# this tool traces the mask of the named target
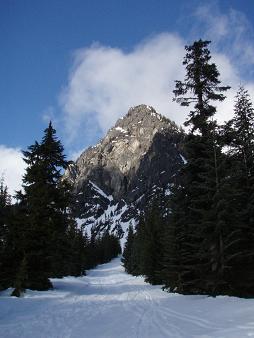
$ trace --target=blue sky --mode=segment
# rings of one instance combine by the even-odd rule
[[[130,106],[142,103],[151,104],[161,112],[179,123],[184,121],[187,113],[172,104],[170,91],[173,87],[173,81],[184,75],[181,63],[185,45],[196,39],[207,38],[213,41],[211,48],[223,80],[228,82],[233,88],[226,103],[219,107],[221,121],[229,117],[236,88],[239,82],[246,84],[252,96],[254,88],[254,25],[254,0],[193,1],[187,0],[172,1],[168,0],[109,0],[105,1],[91,0],[7,0],[0,2],[0,39],[2,46],[2,52],[0,56],[0,90],[2,94],[0,102],[1,129],[0,138],[0,173],[4,172],[8,184],[13,190],[20,180],[20,176],[24,168],[20,156],[20,150],[40,139],[49,119],[52,119],[68,156],[75,157],[81,150],[97,141],[115,121],[118,117],[125,114]]]

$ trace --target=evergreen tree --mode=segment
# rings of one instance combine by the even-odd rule
[[[8,188],[4,183],[4,178],[2,177],[0,181],[0,290],[1,290],[9,286],[10,281],[11,277],[8,268],[8,239],[10,230],[9,225],[11,214],[11,198],[8,192]]]
[[[227,279],[230,286],[230,293],[235,295],[246,296],[253,295],[254,291],[253,285],[254,281],[254,275],[252,267],[254,263],[254,234],[253,230],[254,210],[254,147],[254,110],[248,92],[241,86],[236,96],[233,118],[224,126],[224,138],[228,147],[228,164],[227,177],[228,185],[230,185],[228,201],[232,207],[231,214],[231,228],[230,241],[227,246],[226,264],[228,272]]]
[[[3,209],[11,204],[11,197],[9,193],[8,192],[8,188],[4,181],[4,177],[2,176],[0,180],[0,208],[1,212]]]
[[[132,274],[133,272],[133,266],[132,257],[133,251],[134,233],[133,227],[131,224],[128,229],[128,234],[124,248],[123,254],[122,257],[122,262],[127,273]]]
[[[183,262],[185,257],[184,247],[181,246],[181,243],[184,243],[190,236],[190,234],[187,234],[187,224],[188,220],[185,214],[187,200],[186,196],[187,196],[186,190],[183,186],[179,186],[176,182],[171,188],[171,197],[169,206],[171,211],[167,219],[166,224],[164,228],[163,241],[163,262],[162,277],[164,285],[164,288],[170,291],[174,291],[183,292],[184,290],[181,282],[185,279],[184,276]],[[188,249],[187,254],[188,256],[190,248]],[[186,238],[182,238],[183,235]]]
[[[183,64],[186,69],[186,73],[184,81],[176,80],[176,87],[173,91],[175,96],[174,100],[184,106],[188,106],[194,103],[194,110],[189,112],[189,118],[184,125],[191,126],[192,132],[196,130],[200,132],[203,137],[207,134],[211,132],[211,127],[213,130],[213,123],[211,119],[216,112],[216,108],[210,104],[210,101],[222,101],[226,98],[222,93],[229,89],[229,86],[220,86],[219,75],[220,75],[215,64],[210,62],[211,58],[210,52],[207,47],[210,43],[210,41],[204,41],[200,39],[199,41],[195,41],[192,45],[185,47],[187,53],[184,58]]]
[[[238,91],[236,96],[236,100],[234,108],[234,117],[229,121],[228,121],[224,127],[224,135],[226,143],[229,147],[228,153],[233,160],[238,162],[238,165],[241,165],[240,169],[241,169],[243,178],[245,181],[245,185],[248,185],[250,180],[251,176],[253,176],[254,148],[254,109],[247,90],[246,91],[242,85]]]
[[[164,223],[162,219],[162,211],[159,206],[158,201],[159,200],[155,200],[145,215],[145,219],[143,232],[142,251],[142,259],[140,262],[140,268],[144,276],[145,274],[145,280],[152,284],[161,284],[162,280],[161,276],[163,251],[162,238],[164,231],[163,227]]]
[[[160,284],[162,281],[161,273],[162,275],[163,240],[164,228],[163,211],[166,211],[160,206],[163,205],[160,194],[154,198],[143,215],[141,215],[139,222],[136,227],[136,231],[134,234],[132,226],[129,227],[129,231],[123,255],[123,262],[126,271],[134,275],[143,275],[148,282],[152,284]]]
[[[126,264],[124,261],[124,266],[127,272],[127,269],[132,275],[136,276],[140,275],[144,275],[144,272],[142,270],[142,260],[144,257],[144,239],[145,221],[143,212],[140,216],[139,221],[135,228],[135,233],[133,229],[133,236],[132,236],[130,232],[130,237],[128,236],[126,244],[126,249],[124,255],[127,259]]]
[[[101,258],[99,262],[100,264],[109,262],[112,258],[116,257],[117,255],[121,253],[121,249],[119,239],[114,235],[109,233],[109,230],[105,230],[103,234],[99,243],[101,254]]]
[[[217,278],[218,271],[213,269],[214,256],[218,257],[218,252],[220,248],[220,229],[216,229],[216,236],[213,235],[218,224],[217,216],[213,212],[216,201],[215,197],[219,192],[220,184],[221,156],[221,150],[217,141],[216,124],[212,119],[217,109],[211,103],[211,101],[222,101],[226,98],[223,94],[229,87],[220,85],[219,73],[215,64],[210,62],[211,56],[208,47],[210,41],[200,40],[185,48],[187,52],[183,62],[186,68],[186,75],[184,81],[176,81],[175,100],[185,107],[194,104],[194,110],[190,111],[189,118],[185,124],[192,128],[185,140],[185,151],[188,162],[182,170],[179,185],[175,192],[174,200],[178,202],[172,204],[172,215],[171,227],[179,227],[175,231],[171,229],[172,233],[175,233],[176,241],[177,255],[181,262],[177,280],[179,281],[178,290],[185,293],[208,292],[214,289],[214,285],[210,285],[212,280]],[[165,257],[165,261],[171,262],[171,257]],[[170,286],[170,280],[164,283]],[[180,218],[174,217],[180,214]]]
[[[22,230],[25,238],[23,258],[19,261],[21,265],[25,258],[27,272],[26,273],[27,277],[25,285],[21,285],[22,288],[27,288],[40,290],[44,290],[52,287],[48,276],[63,276],[65,272],[63,266],[62,262],[65,257],[65,249],[68,244],[66,234],[68,228],[69,222],[68,208],[69,204],[69,192],[65,185],[60,181],[62,168],[66,168],[68,163],[63,154],[63,147],[60,142],[56,137],[56,132],[50,121],[49,127],[44,132],[44,136],[41,143],[36,142],[23,152],[25,161],[27,165],[26,174],[24,175],[23,182],[24,193],[19,193],[20,203],[25,207],[27,220],[23,223]],[[24,265],[17,270],[24,274]],[[16,279],[20,279],[18,271]]]

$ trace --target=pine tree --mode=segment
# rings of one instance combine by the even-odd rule
[[[169,215],[167,218],[163,236],[163,261],[162,278],[164,285],[164,289],[171,291],[177,291],[183,293],[184,289],[182,283],[185,279],[183,265],[185,255],[184,248],[181,244],[186,242],[190,235],[191,234],[187,234],[187,228],[188,220],[185,216],[187,195],[186,191],[183,186],[179,186],[176,181],[171,188],[171,197],[169,205],[170,211]],[[189,248],[187,254],[189,255]],[[182,238],[183,235],[186,238]]]
[[[145,275],[143,267],[143,260],[145,257],[144,245],[145,235],[145,224],[144,215],[141,213],[139,221],[136,226],[134,231],[130,224],[127,240],[124,248],[122,261],[125,267],[125,271],[135,276],[141,275]]]
[[[132,225],[130,225],[128,229],[128,234],[124,248],[123,254],[122,257],[122,262],[127,273],[132,274],[133,270],[133,266],[132,257],[133,251],[134,235],[134,231]]]
[[[8,192],[8,188],[4,181],[4,176],[2,176],[0,180],[0,207],[2,211],[7,205],[8,207],[11,203],[11,197],[9,193]]]
[[[8,241],[10,229],[9,223],[11,215],[11,197],[8,192],[8,189],[4,182],[3,176],[0,181],[0,290],[7,288],[10,284],[11,276],[9,271],[7,262],[9,258],[8,255],[9,254],[8,249],[9,244]]]
[[[24,193],[19,193],[20,204],[24,206],[26,210],[27,221],[23,223],[23,232],[25,238],[23,258],[20,262],[21,265],[25,257],[26,261],[26,273],[27,277],[26,282],[22,287],[31,289],[44,290],[52,287],[48,277],[61,276],[65,274],[63,261],[66,256],[66,247],[68,244],[66,235],[69,223],[68,207],[69,205],[69,192],[65,185],[60,181],[62,168],[66,168],[68,163],[63,154],[63,147],[60,142],[56,137],[56,132],[50,121],[49,127],[44,131],[44,136],[41,143],[36,142],[23,152],[25,161],[27,165],[26,174],[24,175],[23,182]],[[17,272],[17,280],[19,277],[19,272]],[[20,267],[19,271],[24,269]]]
[[[220,183],[220,169],[221,150],[217,141],[216,124],[212,119],[217,109],[209,102],[214,101],[222,101],[226,98],[223,94],[229,87],[220,85],[219,73],[215,64],[210,62],[211,56],[208,47],[210,41],[200,40],[185,48],[187,52],[183,62],[186,68],[186,75],[184,81],[176,81],[175,100],[185,107],[194,104],[194,110],[190,111],[189,118],[185,124],[190,127],[191,131],[185,140],[185,151],[188,162],[182,171],[178,189],[174,198],[180,202],[172,207],[172,214],[181,215],[181,223],[177,233],[177,245],[181,258],[181,271],[179,271],[180,290],[187,293],[210,292],[214,287],[210,282],[215,279],[218,271],[212,269],[214,256],[219,257],[221,228],[216,230],[216,236],[214,236],[217,221],[211,209],[216,201],[215,195],[219,193]],[[179,226],[179,219],[173,218],[174,222],[171,226]],[[184,210],[179,210],[180,205]]]
[[[189,118],[184,125],[191,126],[192,132],[196,130],[200,132],[203,137],[213,128],[213,123],[211,119],[216,112],[216,108],[210,104],[210,101],[223,101],[226,97],[221,93],[231,88],[228,86],[220,86],[219,75],[220,75],[215,64],[210,62],[211,57],[209,49],[207,47],[210,43],[210,41],[204,41],[200,40],[196,41],[192,45],[184,47],[187,52],[182,65],[185,65],[186,71],[186,75],[184,81],[176,80],[176,87],[173,91],[175,96],[174,100],[184,106],[188,106],[194,103],[194,110],[189,112]]]
[[[143,256],[141,262],[141,270],[143,275],[145,275],[145,280],[152,284],[162,284],[161,270],[162,272],[162,259],[163,255],[162,248],[163,250],[162,240],[162,236],[164,232],[163,225],[164,227],[164,222],[162,218],[162,215],[158,200],[154,200],[152,206],[148,210],[145,215],[144,230],[144,236],[142,246],[143,246],[142,250]]]
[[[242,85],[238,91],[236,96],[236,100],[234,108],[234,117],[226,124],[224,128],[225,130],[224,135],[226,139],[226,142],[229,147],[228,155],[235,160],[234,161],[239,161],[238,165],[242,165],[241,170],[243,174],[243,178],[246,183],[244,184],[248,185],[250,178],[253,174],[254,150],[254,109],[247,90],[246,91]]]
[[[134,275],[141,275],[145,276],[146,281],[152,284],[160,284],[162,281],[161,275],[162,267],[162,258],[163,254],[162,237],[164,232],[163,228],[164,224],[163,215],[163,211],[159,204],[163,205],[159,195],[153,198],[144,214],[141,214],[139,222],[136,227],[136,231],[134,234],[131,225],[130,227],[128,236],[123,255],[123,261],[126,271]]]
[[[231,228],[230,241],[228,244],[226,254],[226,262],[228,271],[227,278],[231,294],[243,296],[249,296],[254,294],[254,290],[253,286],[254,280],[254,275],[252,267],[254,263],[254,234],[253,230],[254,212],[254,125],[254,110],[248,92],[241,86],[237,92],[233,118],[224,126],[224,136],[228,149],[228,162],[227,179],[230,186],[230,195],[227,202],[233,207],[231,211]]]

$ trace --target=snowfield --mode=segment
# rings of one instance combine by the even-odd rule
[[[52,279],[55,290],[45,292],[27,291],[23,298],[8,297],[11,290],[0,293],[0,337],[7,338],[23,337],[28,338],[67,338],[71,337],[102,338],[157,338],[161,337],[176,338],[189,338],[193,337],[206,338],[210,337],[223,338],[235,338],[254,337],[254,300],[229,297],[184,296],[177,294],[170,294],[161,290],[160,286],[152,286],[144,282],[142,277],[133,277],[125,273],[119,258],[109,263],[101,265],[88,272],[87,276],[78,278],[68,277],[61,279]]]

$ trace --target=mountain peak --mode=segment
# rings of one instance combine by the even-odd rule
[[[153,125],[159,122],[159,121],[164,122],[172,123],[170,120],[158,113],[157,112],[152,106],[144,105],[146,104],[142,104],[134,107],[131,107],[128,112],[125,116],[117,120],[115,127],[120,127],[133,124],[139,124],[146,125],[151,124]]]
[[[89,148],[82,153],[74,165],[66,172],[65,177],[72,182],[77,199],[77,216],[86,220],[92,224],[102,221],[100,217],[110,218],[112,213],[117,215],[115,219],[122,222],[124,218],[128,219],[127,215],[132,207],[137,217],[137,209],[142,210],[152,192],[157,188],[167,190],[172,179],[183,163],[183,159],[180,152],[181,148],[182,133],[175,123],[158,113],[153,107],[142,104],[131,108],[125,116],[117,120],[115,126],[110,129],[102,140],[95,146]]]

